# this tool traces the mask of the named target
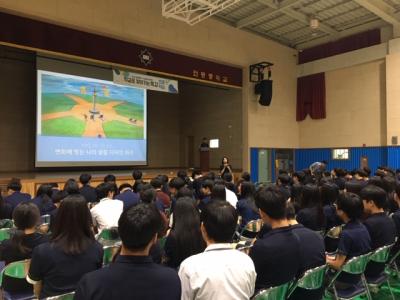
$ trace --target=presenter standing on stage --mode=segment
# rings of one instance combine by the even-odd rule
[[[233,175],[232,168],[227,157],[223,157],[222,160],[220,167],[220,175],[223,179],[225,174],[229,173]]]

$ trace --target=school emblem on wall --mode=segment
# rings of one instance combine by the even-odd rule
[[[151,64],[153,60],[153,57],[151,53],[148,49],[145,49],[141,51],[139,55],[140,61],[146,66],[152,65]]]

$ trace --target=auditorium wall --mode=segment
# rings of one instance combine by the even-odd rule
[[[55,0],[39,0],[33,5],[28,1],[0,0],[0,7],[6,11],[74,28],[174,51],[185,54],[243,67],[242,109],[243,113],[242,136],[243,150],[242,154],[243,160],[242,165],[245,170],[249,168],[249,147],[276,147],[295,148],[299,146],[299,127],[295,119],[296,87],[297,66],[296,51],[253,34],[234,28],[214,19],[209,19],[191,27],[182,22],[161,17],[161,2],[157,0],[121,0],[117,3],[106,0],[71,1]],[[254,94],[254,85],[248,83],[248,65],[261,61],[269,61],[275,63],[272,71],[274,83],[272,103],[270,107],[260,107]]]
[[[379,60],[351,67],[325,72],[326,88],[326,119],[318,120],[313,120],[308,116],[305,121],[299,122],[300,134],[300,148],[341,147],[361,147],[365,144],[367,146],[382,146],[386,145],[386,72],[384,60]]]

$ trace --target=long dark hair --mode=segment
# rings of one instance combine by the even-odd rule
[[[316,208],[318,213],[318,221],[319,225],[323,226],[325,222],[325,216],[323,210],[323,208],[320,196],[320,192],[318,186],[314,184],[306,184],[303,188],[301,200],[301,208]]]
[[[36,197],[40,197],[42,198],[41,207],[42,207],[50,201],[51,201],[52,191],[52,186],[49,184],[43,184],[39,186],[39,187],[36,194]]]
[[[92,229],[92,217],[84,197],[80,195],[70,195],[62,201],[57,213],[51,239],[52,244],[61,249],[65,254],[79,254],[85,251],[94,240],[94,237]]]
[[[23,244],[23,238],[25,235],[24,230],[34,228],[39,223],[40,217],[40,213],[38,207],[34,203],[30,202],[22,202],[14,209],[13,214],[13,218],[16,229],[17,229],[13,235],[11,239],[11,243],[20,253],[25,254],[31,253],[32,249],[27,247]]]
[[[188,197],[183,197],[178,199],[174,208],[172,229],[170,235],[176,240],[177,246],[176,250],[177,252],[177,257],[183,260],[192,255],[202,252],[205,248],[205,243],[202,237],[200,229],[200,216],[198,211],[196,208],[192,198]]]
[[[249,182],[245,181],[241,183],[240,188],[240,198],[243,199],[244,199],[250,208],[256,213],[258,213],[258,209],[255,203],[255,201],[254,196],[256,191],[255,186],[252,182]]]

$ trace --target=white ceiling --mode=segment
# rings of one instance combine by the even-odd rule
[[[217,18],[237,28],[253,32],[291,47],[299,49],[303,49],[360,32],[372,29],[393,26],[400,28],[400,0],[242,0],[216,14]],[[317,18],[320,22],[318,29],[311,29],[309,24],[310,18]]]

